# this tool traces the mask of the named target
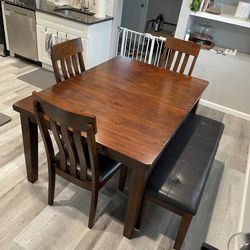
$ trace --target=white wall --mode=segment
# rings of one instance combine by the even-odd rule
[[[208,51],[202,50],[196,64],[193,75],[200,78],[208,80],[210,83],[202,98],[208,105],[215,104],[214,107],[220,107],[223,112],[230,112],[245,118],[245,119],[249,119],[250,115],[250,100],[249,96],[250,90],[250,79],[249,75],[250,63],[250,30],[232,25],[217,22],[209,23],[214,25],[217,30],[221,30],[221,32],[217,34],[216,41],[221,46],[225,45],[225,47],[240,48],[242,52],[246,52],[249,54],[241,54],[235,57],[226,56],[214,54]],[[201,23],[205,21],[201,19],[200,20],[189,17],[191,0],[183,0],[183,2],[175,36],[182,39],[184,38],[186,31],[192,22],[196,21]],[[236,0],[224,0],[224,3],[236,4]]]
[[[182,39],[184,38],[189,21],[190,5],[192,1],[193,0],[183,0],[179,17],[175,34],[175,37]]]
[[[250,90],[250,80],[249,76],[250,62],[250,56],[242,54],[235,57],[233,56],[228,56],[218,55],[214,53],[208,51],[202,50],[199,56],[197,61],[196,66],[193,72],[193,76],[200,78],[205,79],[209,81],[209,85],[206,90],[202,97],[206,101],[218,104],[227,108],[250,115],[250,100],[249,96]]]
[[[114,18],[112,24],[111,44],[110,49],[110,56],[111,58],[115,56],[116,56],[117,44],[117,39],[118,35],[119,27],[121,24],[122,12],[123,0],[107,0],[107,7],[106,11],[107,15],[113,16]]]

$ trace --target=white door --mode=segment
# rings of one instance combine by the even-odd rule
[[[127,28],[140,32],[144,32],[145,30],[146,23],[146,19],[148,4],[148,0],[124,0],[123,3],[123,9],[121,26]]]

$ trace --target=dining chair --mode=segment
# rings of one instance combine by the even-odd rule
[[[58,64],[60,61],[60,65],[62,72],[62,74],[65,81],[71,77],[72,77],[85,71],[85,67],[83,57],[83,53],[82,55],[83,49],[81,39],[82,38],[77,38],[75,39],[66,41],[52,46],[51,53],[51,57],[53,69],[57,84],[63,80],[60,71]]]
[[[194,57],[190,59],[192,62],[188,72],[189,77],[192,73],[199,54],[201,46],[193,42],[189,41],[185,41],[180,39],[174,38],[168,38],[165,43],[159,66],[161,66],[167,69],[184,74],[185,71],[188,65],[188,64],[190,57]]]
[[[35,116],[40,130],[46,151],[48,166],[48,180],[49,184],[48,193],[48,204],[53,206],[55,187],[55,179],[57,174],[70,182],[90,191],[91,191],[91,201],[88,227],[92,228],[94,224],[99,191],[120,169],[119,189],[123,191],[126,178],[126,168],[118,162],[97,152],[97,147],[95,137],[97,132],[96,117],[90,114],[74,113],[60,108],[44,100],[39,93],[33,92]],[[53,136],[58,148],[58,153],[55,152],[52,141]]]

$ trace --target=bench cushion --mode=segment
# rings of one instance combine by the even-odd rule
[[[190,114],[187,118],[167,147],[157,162],[149,178],[146,191],[148,195],[161,200],[169,205],[194,215],[196,214],[205,185],[213,162],[224,127],[223,123],[195,114]]]

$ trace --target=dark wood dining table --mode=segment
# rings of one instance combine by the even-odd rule
[[[123,236],[131,238],[136,222],[147,179],[151,169],[179,127],[190,112],[194,110],[203,92],[209,83],[200,79],[183,75],[122,57],[116,57],[79,75],[41,91],[41,95],[48,101],[72,112],[90,113],[95,115],[97,120],[97,128],[96,141],[100,152],[120,162],[132,169]],[[28,181],[34,183],[38,178],[38,131],[32,103],[32,95],[12,105],[14,109],[20,113]]]

